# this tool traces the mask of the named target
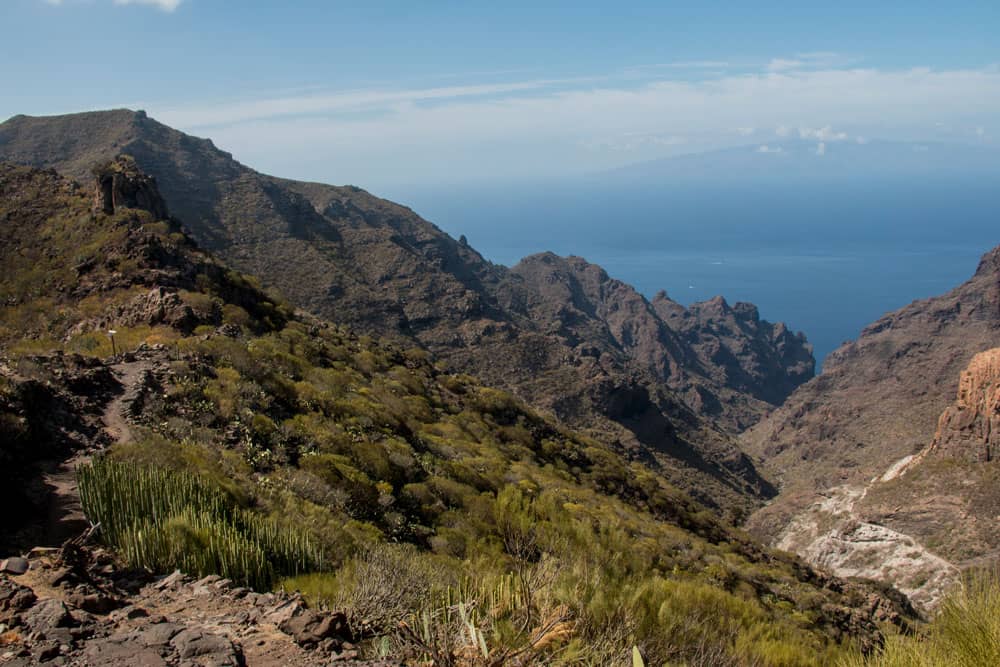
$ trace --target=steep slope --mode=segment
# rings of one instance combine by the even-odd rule
[[[820,575],[790,556],[770,551],[724,524],[640,463],[626,461],[609,447],[561,428],[504,393],[438,370],[421,350],[387,346],[284,306],[195,246],[163,212],[152,182],[123,159],[98,171],[98,182],[116,184],[92,194],[49,172],[0,165],[0,223],[9,242],[0,246],[0,260],[13,269],[0,279],[4,394],[16,399],[23,384],[40,381],[59,395],[90,400],[65,408],[83,424],[113,408],[115,391],[98,392],[62,367],[103,368],[111,349],[104,331],[112,329],[125,358],[150,362],[126,416],[129,438],[119,436],[86,479],[110,479],[105,503],[96,486],[84,507],[101,519],[102,533],[129,563],[166,571],[178,560],[210,569],[216,561],[196,559],[221,544],[235,550],[252,548],[251,540],[298,531],[303,535],[277,547],[312,544],[321,553],[307,562],[328,570],[283,582],[344,606],[345,633],[371,654],[388,648],[410,658],[470,648],[404,629],[432,617],[443,638],[468,635],[469,622],[491,649],[548,664],[552,655],[579,655],[614,665],[637,644],[653,662],[711,659],[718,664],[808,664],[835,659],[848,644],[872,648],[880,639],[876,621],[906,623],[906,606],[890,595]],[[44,404],[6,399],[0,403],[3,452],[18,442],[18,461],[51,453],[37,447],[43,438],[54,439],[62,456],[81,446],[103,447],[105,442],[93,429],[74,436],[39,430],[53,421]],[[107,627],[55,603],[64,626]],[[6,641],[44,651],[25,616],[28,632],[5,635]],[[173,605],[170,622],[191,626],[196,608]],[[4,613],[31,596],[5,583]],[[67,631],[71,650],[119,650],[112,646],[82,645],[87,637]],[[130,497],[170,499],[159,512],[148,512]],[[447,626],[458,595],[463,604],[461,633]],[[123,627],[146,631],[139,613],[118,620]],[[235,559],[233,579],[247,575],[250,559]],[[171,656],[186,649],[168,639],[156,646]],[[9,488],[14,468],[3,467],[0,488]],[[235,643],[254,633],[224,632]],[[105,617],[110,609],[89,606],[90,613]],[[153,589],[138,594],[160,599]]]
[[[757,514],[751,525],[761,535],[774,537],[795,513],[813,501],[813,493],[846,483],[865,481],[882,473],[901,458],[919,452],[934,433],[937,419],[955,395],[959,375],[977,353],[1000,344],[1000,247],[984,255],[972,279],[947,294],[914,303],[885,316],[865,329],[857,341],[848,343],[827,357],[822,374],[797,389],[781,408],[742,436],[741,441],[749,453],[762,460],[781,482],[781,498]]]
[[[547,289],[548,274],[529,268],[558,265],[530,257],[515,271],[488,263],[471,247],[455,240],[404,207],[377,198],[357,188],[298,182],[264,176],[240,164],[207,140],[194,138],[157,123],[141,112],[120,110],[46,118],[15,117],[0,126],[0,156],[16,162],[57,169],[75,179],[87,179],[93,164],[127,152],[143,170],[155,175],[174,212],[200,244],[237,268],[254,275],[299,306],[377,336],[420,343],[452,367],[512,391],[577,428],[618,443],[623,451],[652,462],[704,502],[731,509],[737,517],[769,494],[770,486],[738,451],[725,431],[738,431],[775,407],[792,388],[812,375],[811,351],[802,337],[772,335],[768,325],[728,326],[724,334],[710,332],[713,323],[672,303],[667,309],[680,332],[673,332],[661,313],[632,289],[575,260],[562,262],[574,282],[583,281],[604,295],[579,309],[572,291]],[[574,312],[572,332],[553,323],[559,311]]]

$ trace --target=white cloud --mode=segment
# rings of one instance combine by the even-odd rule
[[[756,152],[761,153],[771,154],[776,153],[782,153],[783,151],[782,147],[778,146],[774,147],[771,147],[766,144],[763,144],[758,147]]]
[[[755,134],[755,128],[751,127],[741,127],[736,129],[737,134],[741,136],[749,136]]]
[[[620,136],[594,140],[583,140],[580,144],[591,150],[598,151],[604,150],[617,151],[638,151],[644,149],[661,147],[678,146],[685,144],[686,138],[678,136],[648,134],[626,133]]]
[[[184,0],[113,0],[114,5],[145,5],[152,6],[169,13],[175,11]],[[67,0],[43,0],[48,4],[58,6],[65,4]]]
[[[803,139],[816,139],[821,142],[836,141],[843,141],[848,139],[848,134],[845,132],[836,132],[828,125],[821,128],[799,128],[799,136]]]
[[[824,156],[826,153],[826,142],[820,142],[817,146],[815,152],[817,156]]]
[[[114,0],[115,5],[128,5],[133,4],[154,6],[166,12],[174,12],[183,0]]]
[[[766,67],[768,71],[775,72],[780,72],[788,70],[797,69],[805,65],[805,61],[794,59],[789,59],[775,58],[770,61]]]
[[[781,137],[787,137],[791,133],[791,129],[783,125],[779,125],[775,130],[776,136]]]
[[[775,58],[770,60],[765,69],[770,72],[782,72],[806,69],[829,69],[846,66],[853,60],[835,52],[819,51],[813,52],[798,53],[792,58]]]

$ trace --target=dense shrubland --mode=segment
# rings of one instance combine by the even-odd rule
[[[287,531],[302,532],[321,550],[326,567],[282,581],[282,586],[301,590],[314,602],[346,609],[370,641],[370,650],[433,656],[442,665],[474,650],[487,665],[506,654],[552,662],[610,664],[630,659],[632,645],[638,646],[651,664],[698,662],[705,664],[805,664],[833,660],[842,649],[837,614],[845,614],[850,596],[821,588],[796,560],[768,552],[715,518],[639,464],[627,462],[599,444],[567,432],[526,408],[511,396],[441,372],[418,350],[399,350],[307,318],[261,336],[200,334],[178,339],[161,394],[146,401],[141,439],[111,448],[110,459],[177,475],[192,475]],[[164,570],[168,562],[152,560],[147,564]],[[162,530],[169,536],[178,532],[173,524]]]

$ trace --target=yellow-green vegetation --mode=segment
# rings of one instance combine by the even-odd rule
[[[828,665],[859,642],[870,647],[879,635],[862,611],[867,590],[821,579],[791,555],[773,552],[727,525],[642,464],[541,417],[512,396],[437,368],[424,351],[394,347],[299,314],[202,254],[182,236],[141,213],[90,214],[85,196],[69,194],[50,208],[40,205],[56,178],[15,171],[0,200],[0,212],[26,223],[2,249],[4,258],[26,251],[39,261],[69,265],[75,248],[88,248],[84,264],[62,275],[64,290],[32,280],[2,284],[2,340],[31,342],[31,354],[65,351],[97,322],[113,324],[130,347],[155,335],[171,345],[145,357],[156,364],[160,384],[145,393],[132,435],[80,475],[87,512],[128,560],[163,572],[179,565],[267,586],[273,575],[290,575],[278,584],[348,611],[368,654],[403,653],[442,664],[631,664],[635,647],[648,665]],[[192,320],[122,324],[135,313],[136,298],[163,286],[195,314]],[[53,227],[49,258],[29,227],[45,228],[64,215],[93,231],[65,247]],[[92,356],[109,356],[94,338]]]
[[[968,576],[960,587],[947,598],[932,621],[920,631],[911,635],[891,633],[887,636],[884,649],[868,657],[856,655],[841,662],[842,667],[982,667],[988,665],[1000,665],[1000,578],[994,573],[987,575],[979,573]]]
[[[105,541],[116,547],[130,565],[158,571],[177,569],[200,575],[215,573],[252,587],[268,588],[277,576],[287,576],[323,568],[322,555],[307,535],[239,507],[221,490],[190,474],[114,462],[102,458],[79,469],[78,478],[83,509],[91,521],[98,522]]]

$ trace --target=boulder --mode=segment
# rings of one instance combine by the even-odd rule
[[[182,661],[200,667],[242,667],[245,663],[241,649],[223,635],[212,634],[200,629],[189,628],[180,632],[171,640],[171,644],[177,651]]]
[[[3,560],[0,564],[0,571],[10,574],[17,575],[24,574],[29,568],[29,562],[25,558],[19,557],[14,557]]]
[[[65,604],[61,600],[49,599],[40,602],[23,613],[22,618],[23,623],[31,630],[35,632],[47,633],[57,628],[67,628],[77,625]]]
[[[279,629],[293,637],[298,644],[305,646],[315,645],[328,639],[345,641],[352,639],[346,615],[341,612],[320,612],[313,610],[307,609],[279,624]]]

